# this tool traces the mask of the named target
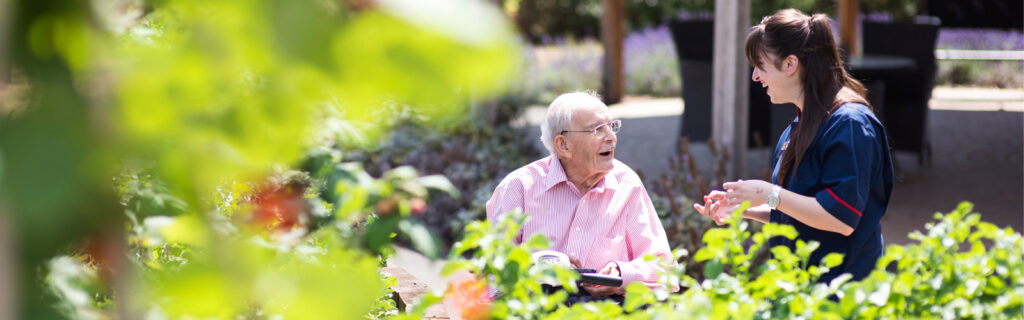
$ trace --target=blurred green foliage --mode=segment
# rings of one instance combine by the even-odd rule
[[[470,98],[481,99],[501,92],[504,78],[513,75],[520,51],[510,24],[497,9],[475,1],[443,1],[428,5],[417,1],[391,0],[367,3],[308,0],[290,1],[97,0],[93,1],[16,1],[0,10],[12,10],[11,40],[0,47],[12,51],[13,65],[29,89],[22,107],[7,109],[0,122],[0,149],[4,155],[0,196],[15,225],[21,319],[51,319],[58,316],[36,282],[47,260],[66,251],[73,255],[52,262],[52,281],[59,284],[91,274],[66,265],[73,262],[92,267],[106,298],[87,304],[120,318],[151,316],[232,318],[238,316],[300,318],[362,318],[383,292],[373,256],[387,253],[394,233],[411,239],[423,252],[437,254],[436,240],[411,216],[430,188],[453,190],[443,177],[421,177],[414,169],[398,168],[375,180],[357,167],[341,164],[336,156],[304,167],[306,179],[274,178],[316,156],[315,146],[334,145],[344,149],[367,145],[388,130],[393,112],[387,104],[408,104],[439,125],[467,114]],[[73,305],[64,316],[87,317],[79,312],[84,292],[53,291]]]
[[[926,225],[924,233],[915,231],[910,237],[918,242],[908,245],[889,245],[872,273],[861,281],[850,281],[850,275],[843,275],[828,283],[820,283],[816,280],[829,269],[842,263],[842,254],[830,254],[818,265],[808,265],[809,256],[820,244],[813,242],[797,241],[795,252],[786,247],[765,248],[768,239],[777,236],[793,239],[798,235],[792,226],[767,224],[758,232],[751,232],[737,210],[724,227],[712,229],[702,235],[703,247],[694,253],[676,249],[676,257],[692,255],[696,261],[703,262],[702,279],[691,278],[685,271],[693,265],[683,262],[662,277],[662,284],[678,284],[683,290],[677,293],[653,290],[638,282],[627,286],[624,305],[605,302],[575,304],[571,307],[549,304],[564,299],[564,295],[540,295],[538,281],[555,281],[575,291],[572,275],[560,269],[523,268],[525,249],[545,248],[546,240],[537,236],[520,246],[509,245],[508,241],[518,233],[524,218],[517,212],[505,214],[497,225],[480,222],[467,227],[467,237],[456,246],[446,270],[474,270],[474,283],[501,291],[492,304],[481,306],[466,300],[453,300],[454,305],[462,307],[464,317],[482,314],[486,317],[524,319],[660,319],[684,317],[719,319],[873,319],[877,318],[1018,319],[1024,315],[1024,238],[1009,227],[1002,229],[980,220],[980,215],[972,212],[972,205],[965,202],[948,214],[935,214],[936,220]],[[768,250],[773,256],[761,264],[752,263],[759,252]],[[524,289],[534,294],[521,294]]]
[[[939,60],[937,63],[938,67],[936,78],[936,84],[951,86],[973,86],[1007,88],[1019,88],[1024,87],[1024,61],[979,61],[957,60]]]
[[[577,273],[560,265],[546,264],[532,265],[531,253],[550,247],[544,235],[535,235],[517,246],[514,241],[527,217],[520,211],[514,211],[500,216],[498,222],[475,221],[466,226],[465,237],[453,246],[449,259],[442,272],[444,276],[451,276],[457,272],[470,272],[468,284],[484,288],[471,291],[464,285],[456,285],[448,296],[452,301],[453,308],[461,318],[474,319],[528,319],[539,318],[559,307],[569,295],[563,290],[549,296],[541,293],[541,283],[558,284],[573,292],[579,291],[575,281],[578,277]],[[489,289],[494,289],[501,293],[494,298]],[[494,300],[493,304],[487,304],[488,300]]]

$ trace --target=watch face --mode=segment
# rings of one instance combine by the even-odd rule
[[[773,209],[774,209],[778,206],[779,202],[779,198],[776,196],[769,196],[767,200],[766,201],[769,207],[770,207]]]
[[[779,199],[781,188],[775,187],[768,195],[766,198],[766,204],[772,209],[776,209],[780,202],[780,197]]]

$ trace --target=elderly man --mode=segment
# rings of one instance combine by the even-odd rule
[[[521,242],[534,234],[543,234],[550,240],[551,249],[569,255],[578,267],[596,269],[599,273],[623,277],[623,286],[639,281],[653,287],[657,286],[659,273],[664,272],[657,261],[671,264],[673,260],[664,230],[639,176],[627,166],[613,157],[621,121],[611,119],[605,104],[594,94],[582,92],[562,94],[552,102],[541,125],[541,139],[551,155],[512,172],[500,183],[487,203],[487,218],[494,222],[498,216],[519,207],[530,217],[515,241]],[[593,296],[598,297],[623,293],[622,288],[591,285],[582,287]],[[648,254],[660,258],[649,263],[644,258]]]

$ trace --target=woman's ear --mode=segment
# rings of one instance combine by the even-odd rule
[[[800,63],[799,58],[791,54],[784,59],[783,66],[783,70],[787,76],[792,76],[798,72]]]

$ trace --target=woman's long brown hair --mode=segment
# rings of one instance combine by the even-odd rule
[[[821,123],[827,120],[834,110],[845,103],[855,102],[870,106],[865,98],[866,90],[862,84],[848,75],[844,68],[835,42],[827,15],[823,14],[806,15],[796,9],[784,9],[762,19],[759,25],[752,27],[745,44],[746,58],[751,65],[761,68],[769,59],[769,53],[776,57],[772,62],[776,68],[781,69],[783,60],[790,55],[796,56],[801,66],[799,76],[803,85],[804,106],[802,111],[798,111],[799,121],[791,133],[790,140],[781,157],[778,179],[780,185],[784,185],[791,172],[796,172],[804,155],[814,139]]]

